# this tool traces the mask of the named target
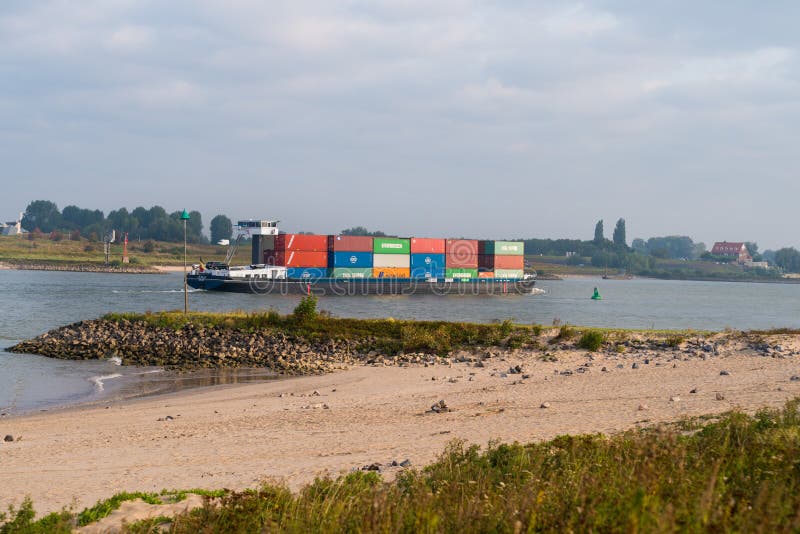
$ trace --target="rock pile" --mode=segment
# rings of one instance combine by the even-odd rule
[[[159,366],[171,369],[185,369],[231,367],[265,367],[283,374],[321,374],[357,364],[382,366],[414,364],[428,365],[451,365],[454,359],[423,353],[407,353],[388,356],[374,350],[378,338],[327,339],[312,341],[276,330],[251,330],[190,324],[178,329],[157,326],[141,321],[99,319],[83,321],[62,327],[8,348],[9,352],[37,354],[55,358],[76,360],[120,358],[123,365]],[[461,354],[458,361],[478,362],[483,358],[479,355]]]

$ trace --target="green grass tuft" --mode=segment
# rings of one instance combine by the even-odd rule
[[[601,348],[605,338],[604,334],[602,332],[595,330],[590,330],[583,333],[577,343],[577,347],[593,352],[597,351]]]

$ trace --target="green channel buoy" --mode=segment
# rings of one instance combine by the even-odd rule
[[[591,297],[592,300],[602,300],[602,298],[596,286],[594,289],[593,295]]]

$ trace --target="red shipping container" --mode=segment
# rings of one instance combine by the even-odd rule
[[[413,254],[419,253],[428,254],[445,254],[445,239],[429,238],[410,238],[410,253]]]
[[[445,255],[445,264],[446,268],[478,268],[478,254],[467,254],[449,253]]]
[[[519,255],[479,255],[479,268],[490,270],[497,269],[524,269],[524,257]]]
[[[341,251],[346,252],[373,252],[373,238],[370,236],[352,236],[332,235],[328,237],[328,251],[333,252],[337,252]]]
[[[478,240],[449,239],[445,241],[446,259],[446,268],[478,268]]]
[[[447,239],[445,243],[445,253],[449,255],[478,255],[478,240],[451,239]]]
[[[314,251],[265,251],[264,256],[264,264],[289,267],[304,267],[327,268],[328,260],[328,253],[325,251],[320,252]]]
[[[278,234],[275,239],[275,250],[286,251],[306,251],[327,252],[328,248],[328,235],[288,234]]]

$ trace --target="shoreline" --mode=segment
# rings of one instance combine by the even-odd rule
[[[218,386],[23,415],[0,419],[0,433],[22,438],[11,443],[0,443],[4,459],[4,483],[0,489],[0,507],[18,503],[29,494],[40,515],[75,502],[77,511],[119,491],[159,491],[165,488],[246,489],[268,480],[286,483],[293,491],[320,475],[338,475],[376,462],[383,466],[408,459],[417,469],[433,461],[454,438],[485,446],[490,440],[530,442],[544,440],[560,434],[607,433],[740,409],[749,412],[765,407],[778,407],[800,394],[800,382],[790,379],[797,371],[796,359],[727,352],[706,358],[687,358],[669,351],[613,355],[571,350],[554,352],[557,361],[542,361],[529,352],[506,351],[478,364],[454,361],[444,365],[360,365],[336,373],[246,384]],[[431,405],[443,399],[453,411],[446,413],[428,413]],[[384,467],[381,474],[391,480],[400,468]],[[519,364],[521,373],[510,372]]]
[[[174,267],[170,266],[131,266],[131,265],[116,267],[92,264],[59,264],[32,262],[19,262],[6,260],[0,262],[0,270],[48,271],[59,272],[77,272],[96,273],[119,274],[161,274],[169,272],[173,272]],[[182,266],[176,269],[183,271]]]
[[[85,408],[125,403],[139,399],[153,399],[165,396],[187,392],[290,379],[293,376],[283,376],[265,368],[219,368],[184,370],[171,370],[157,367],[139,366],[123,366],[125,372],[117,376],[111,375],[87,377],[87,381],[94,382],[96,378],[103,382],[101,389],[92,391],[68,401],[60,401],[19,409],[10,409],[0,410],[0,422],[33,415],[39,413],[58,413]]]

